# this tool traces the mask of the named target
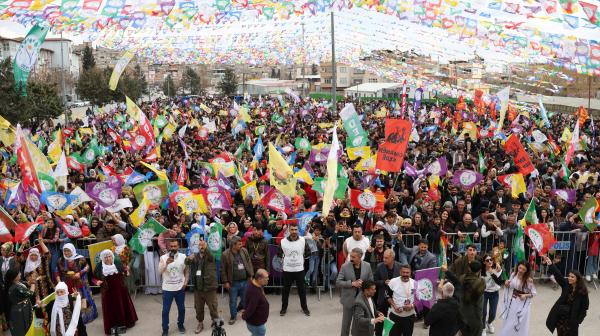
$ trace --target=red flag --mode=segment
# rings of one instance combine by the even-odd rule
[[[182,162],[179,173],[177,177],[176,181],[178,185],[182,186],[184,185],[187,178],[186,166],[184,162]]]
[[[519,140],[514,134],[509,137],[504,146],[504,150],[508,156],[513,158],[515,165],[519,170],[520,173],[526,176],[535,170],[535,168],[532,163],[529,156],[526,152]]]
[[[23,223],[16,225],[15,230],[15,234],[14,241],[18,243],[25,242],[37,227],[38,223],[34,222],[32,223]]]
[[[115,131],[111,128],[109,127],[107,132],[108,132],[109,135],[116,143],[120,145],[122,140],[121,141],[121,136]]]
[[[85,167],[74,158],[70,156],[68,157],[67,158],[67,165],[70,169],[78,171],[81,173],[83,173],[85,169]]]
[[[379,206],[383,206],[385,201],[385,197],[380,193],[374,193],[369,190],[365,190],[363,191],[354,189],[350,189],[351,204],[353,207],[370,211],[373,210]]]
[[[412,126],[411,122],[407,120],[397,119],[393,119],[387,118],[385,126],[385,142],[380,145],[377,154],[376,168],[388,172],[400,172],[402,168],[405,153],[407,148]]]
[[[525,227],[525,232],[532,242],[537,251],[541,254],[545,254],[553,245],[556,241],[553,234],[549,230],[547,224],[541,223],[537,224],[529,225]]]
[[[10,229],[14,229],[17,224],[13,219],[4,209],[5,208],[0,207],[0,243],[9,242],[14,239],[10,233]]]
[[[157,147],[155,147],[144,157],[144,161],[149,162],[153,162],[157,161],[158,157],[158,152]]]
[[[155,138],[152,125],[143,112],[140,115],[141,120],[139,120],[139,125],[138,134],[143,135],[146,140],[146,144],[149,146],[154,146],[155,144]]]
[[[597,13],[598,6],[594,4],[582,1],[579,1],[580,6],[582,7],[583,11],[587,17],[590,22],[590,23],[595,24],[598,22]]]
[[[81,238],[83,235],[82,229],[75,225],[69,225],[58,218],[57,220],[63,231],[67,236],[68,238],[73,239]]]
[[[22,175],[22,179],[24,190],[28,191],[30,186],[31,186],[41,193],[42,191],[37,175],[37,173],[34,166],[28,149],[21,129],[20,125],[17,125],[15,143],[15,149],[17,157],[17,161],[21,171]]]
[[[266,207],[275,211],[280,212],[290,213],[291,205],[291,201],[284,195],[275,188],[270,188],[268,192],[263,196],[260,202],[262,204]]]
[[[466,109],[466,105],[464,101],[464,98],[461,94],[461,96],[459,96],[456,106],[457,113],[459,111],[465,110]]]

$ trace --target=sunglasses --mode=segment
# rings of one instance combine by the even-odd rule
[[[485,262],[492,261],[492,259],[485,259]]]

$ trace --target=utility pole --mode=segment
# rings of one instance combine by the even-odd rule
[[[60,37],[61,59],[61,67],[60,71],[61,81],[62,99],[65,118],[65,128],[68,123],[68,110],[66,107],[66,93],[65,82],[64,73],[65,69],[64,60],[64,50],[63,46],[64,42],[63,38],[63,34],[61,31]]]
[[[304,85],[303,90],[303,96],[306,97],[308,92],[308,80],[307,82],[305,67],[306,69],[306,56],[305,35],[305,26],[304,22],[301,23],[302,29],[302,40],[303,56],[303,60],[302,73]]]
[[[332,10],[331,15],[331,36],[332,58],[331,62],[332,76],[332,110],[335,115],[337,108],[337,98],[336,94],[337,90],[337,83],[336,68],[335,45],[334,21],[334,14]]]

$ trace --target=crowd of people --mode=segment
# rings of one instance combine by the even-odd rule
[[[575,335],[588,307],[586,281],[597,281],[600,231],[594,209],[590,218],[578,215],[592,199],[599,199],[600,151],[593,118],[581,109],[575,114],[558,113],[547,117],[536,107],[511,105],[502,112],[484,102],[406,106],[394,100],[340,101],[333,113],[329,102],[292,95],[248,98],[181,97],[113,106],[88,111],[85,117],[63,124],[47,120],[39,124],[13,125],[3,120],[0,153],[2,205],[0,276],[1,328],[14,336],[24,336],[37,318],[45,335],[86,335],[86,324],[99,317],[95,295],[100,292],[105,335],[119,334],[139,321],[130,294],[140,288],[148,295],[162,294],[162,334],[169,334],[169,313],[174,299],[178,311],[177,330],[185,334],[185,292],[193,291],[197,323],[195,334],[204,330],[204,305],[208,306],[212,329],[221,329],[217,293],[222,287],[229,296],[228,325],[234,325],[241,317],[252,335],[265,335],[270,303],[264,292],[281,295],[280,316],[287,315],[291,285],[296,285],[303,315],[310,316],[306,292],[335,288],[342,304],[341,335],[381,335],[384,329],[391,335],[412,335],[415,321],[422,319],[432,335],[479,335],[493,333],[497,311],[504,320],[500,335],[529,335],[529,309],[535,297],[534,274],[549,279],[563,291],[548,318],[547,327],[561,335]],[[377,170],[375,153],[386,142],[386,121],[395,118],[410,119],[413,128],[399,173]],[[431,308],[415,309],[415,271],[440,267],[439,298]],[[536,241],[520,234],[520,228],[543,222],[558,241],[570,243],[564,248],[536,249]],[[516,180],[520,167],[504,147],[508,136],[518,138],[536,170],[523,176],[524,188]],[[358,147],[345,119],[342,124],[338,112],[352,103],[364,137]],[[331,208],[323,215],[329,169],[328,156],[337,160],[337,183]],[[82,255],[90,243],[111,241],[113,246],[95,255]],[[376,198],[374,207],[353,196],[356,191]],[[479,174],[475,181],[460,181],[464,170]],[[339,140],[340,149],[331,155],[332,142]],[[54,167],[44,170],[46,156]],[[524,240],[524,256],[516,252]]]

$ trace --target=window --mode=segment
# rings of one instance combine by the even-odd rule
[[[347,72],[347,68],[345,67],[339,67],[338,69],[340,70],[337,72],[341,73],[345,73]]]
[[[353,82],[354,85],[358,85],[363,83],[362,79],[355,79]]]
[[[331,84],[332,82],[331,78],[327,78],[324,80],[325,84]]]
[[[346,78],[340,78],[339,82],[341,86],[342,85],[343,86],[348,85],[348,82]]]
[[[376,83],[378,82],[377,78],[369,78],[368,81],[370,83]]]
[[[3,45],[3,50],[8,52],[9,50],[9,44],[8,42],[4,42]]]

